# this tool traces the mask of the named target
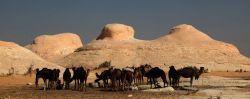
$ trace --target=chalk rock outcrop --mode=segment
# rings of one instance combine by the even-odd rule
[[[37,68],[41,68],[45,67],[53,69],[52,68],[64,69],[62,67],[57,65],[53,63],[48,62],[44,60],[40,57],[35,54],[29,50],[20,46],[17,44],[10,42],[0,41],[0,75],[5,75],[10,73],[19,74],[23,74],[27,72],[30,67],[34,68],[33,69],[33,70]]]
[[[188,43],[192,42],[190,43],[200,43],[206,41],[212,41],[213,39],[204,33],[203,33],[192,26],[190,25],[185,24],[181,24],[181,25],[176,26],[171,29],[168,35],[161,37],[163,39],[167,39],[168,42],[175,42]]]
[[[32,51],[46,60],[51,61],[53,61],[61,58],[71,53],[72,53],[78,48],[83,46],[82,42],[79,36],[75,34],[71,33],[60,33],[62,34],[50,35],[42,35],[35,38],[32,44],[27,45],[26,48],[27,48]]]
[[[122,24],[115,23],[113,24],[109,24],[105,25],[101,32],[101,33],[97,39],[98,40],[129,40],[134,39],[134,29],[130,26]]]
[[[144,40],[105,40],[99,39],[91,42],[85,46],[80,50],[65,57],[57,62],[59,64],[63,66],[68,66],[72,64],[77,66],[81,65],[86,66],[90,68],[98,67],[98,65],[106,61],[111,61],[111,65],[119,67],[134,66],[138,66],[142,64],[150,64],[154,66],[163,66],[164,63],[166,66],[175,65],[177,68],[190,65],[199,66],[204,66],[209,68],[209,70],[234,70],[240,68],[250,69],[250,59],[240,54],[239,50],[233,45],[219,41],[213,39],[204,33],[198,30],[190,25],[184,24],[173,27],[167,35],[150,41]],[[118,32],[120,28],[116,28]]]

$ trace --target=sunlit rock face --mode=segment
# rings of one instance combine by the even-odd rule
[[[57,61],[57,63],[63,66],[69,66],[73,65],[78,66],[83,66],[91,68],[95,68],[100,64],[106,61],[111,61],[111,65],[118,67],[134,66],[138,66],[142,64],[150,64],[154,66],[167,66],[174,65],[179,68],[180,67],[191,65],[196,66],[202,66],[207,67],[211,70],[234,70],[238,68],[244,68],[249,69],[250,61],[246,56],[241,55],[239,51],[234,45],[215,40],[210,37],[206,34],[200,31],[194,27],[190,25],[184,24],[175,26],[164,36],[158,38],[154,40],[140,40],[133,37],[134,31],[130,26],[119,24],[107,24],[103,29],[99,37],[86,45],[79,50]]]
[[[78,48],[83,46],[82,42],[80,38],[77,34],[71,33],[58,33],[60,34],[52,35],[41,35],[35,38],[32,44],[27,45],[26,48],[27,48],[32,51],[46,60],[51,61],[53,61],[52,62],[65,56],[72,53]]]
[[[53,69],[52,68],[64,69],[60,66],[56,65],[56,64],[45,61],[45,60],[38,56],[36,54],[29,50],[20,46],[19,45],[12,42],[10,42],[0,41],[0,75],[5,75],[10,73],[19,74],[25,74],[31,66],[33,70],[37,68],[41,68],[45,67]]]
[[[125,40],[129,40],[134,39],[134,31],[133,27],[127,25],[115,23],[111,24],[108,24],[104,26],[98,38],[97,36],[97,40],[116,40],[120,41]]]

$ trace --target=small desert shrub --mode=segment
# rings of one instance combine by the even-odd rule
[[[111,61],[106,61],[102,63],[97,67],[94,69],[106,68],[110,68],[111,66]]]
[[[10,76],[14,74],[15,72],[14,68],[12,66],[9,70],[8,74],[5,76]]]
[[[30,75],[31,77],[34,65],[32,64],[27,68],[27,72],[23,74],[26,76],[26,75]]]
[[[240,72],[240,73],[244,71],[241,69],[236,69],[235,72]]]
[[[79,47],[81,48],[77,48],[74,52],[78,52],[83,51],[86,49],[83,47]]]

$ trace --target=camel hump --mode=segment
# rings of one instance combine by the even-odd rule
[[[135,71],[131,68],[123,68],[123,70],[130,71],[130,72],[134,72]]]

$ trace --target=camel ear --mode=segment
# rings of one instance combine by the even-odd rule
[[[38,69],[37,67],[36,72],[39,72],[39,68]]]

